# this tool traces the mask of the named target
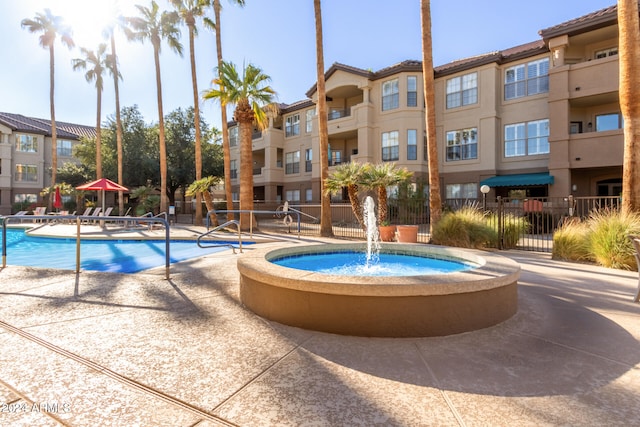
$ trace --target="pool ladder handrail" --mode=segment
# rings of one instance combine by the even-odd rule
[[[230,225],[236,225],[238,236],[238,248],[241,254],[242,252],[242,242],[240,224],[239,220],[230,220],[225,223],[203,233],[197,238],[197,245],[202,248],[208,248],[224,246],[232,248],[233,254],[237,254],[235,248],[232,243],[222,243],[207,245],[206,246],[201,243],[201,239],[206,236],[216,231],[224,228]],[[209,227],[209,217],[207,214],[207,230]]]

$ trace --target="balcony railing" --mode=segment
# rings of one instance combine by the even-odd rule
[[[329,121],[341,118],[350,116],[351,111],[350,107],[346,109],[336,110],[331,110],[328,114],[328,119]]]

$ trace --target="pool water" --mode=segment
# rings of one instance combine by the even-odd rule
[[[408,276],[451,273],[473,269],[476,265],[460,261],[401,254],[380,253],[377,260],[367,263],[365,253],[354,251],[346,251],[331,253],[307,254],[278,258],[271,260],[274,264],[295,269],[318,272],[324,274],[362,276]]]
[[[165,265],[165,240],[82,240],[80,251],[81,269],[106,272],[133,273],[148,269]],[[76,240],[55,238],[37,237],[27,235],[23,229],[7,229],[7,253],[6,261],[7,265],[14,265],[75,270],[76,250]],[[173,263],[230,249],[225,246],[210,248],[200,248],[195,241],[179,240],[171,240],[170,245],[170,262]],[[219,243],[230,243],[237,247],[237,242],[215,242]]]

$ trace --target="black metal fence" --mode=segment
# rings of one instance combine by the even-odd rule
[[[620,201],[619,197],[570,197],[519,198],[471,199],[444,199],[444,212],[458,210],[468,206],[483,209],[490,215],[495,215],[496,219],[491,222],[498,230],[500,249],[514,248],[522,250],[548,252],[552,250],[554,231],[569,218],[586,218],[595,210],[619,208]],[[428,201],[424,199],[389,199],[388,208],[388,218],[391,224],[419,225],[418,242],[427,243],[430,239],[429,233],[430,215]],[[261,230],[286,233],[298,233],[297,218],[291,222],[282,212],[282,204],[277,202],[260,202],[253,207],[257,210],[274,212],[255,215]],[[331,203],[334,236],[339,238],[366,239],[366,235],[352,211],[351,205],[347,203]],[[291,203],[289,207],[300,212],[300,235],[318,235],[320,231],[320,204],[297,204]],[[514,221],[518,221],[526,225],[516,229],[517,235],[513,235],[515,229],[509,225]]]

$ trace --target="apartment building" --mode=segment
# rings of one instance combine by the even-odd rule
[[[482,184],[491,186],[491,195],[509,196],[515,190],[530,197],[555,196],[617,195],[621,192],[623,149],[622,122],[618,100],[617,13],[613,6],[540,31],[541,39],[519,46],[441,65],[435,69],[436,117],[441,186],[444,198],[478,198]],[[325,73],[331,167],[346,162],[393,162],[414,172],[414,181],[428,182],[428,174],[421,62],[408,60],[374,72],[338,63],[332,65]],[[319,143],[316,110],[317,95],[315,85],[306,93],[307,99],[281,107],[279,114],[271,118],[267,128],[253,134],[254,192],[256,200],[318,203],[320,199]],[[232,149],[231,165],[233,192],[238,194],[239,176],[238,128],[231,122],[230,133]]]
[[[28,202],[37,203],[42,199],[39,194],[43,188],[51,185],[51,175],[50,170],[52,165],[51,150],[51,120],[28,117],[18,114],[0,112],[0,215],[7,215],[12,213],[12,204],[20,202]],[[81,137],[95,138],[95,127],[86,126],[56,121],[57,141],[57,162],[59,167],[68,162],[78,162],[72,155],[73,146],[77,144]]]

